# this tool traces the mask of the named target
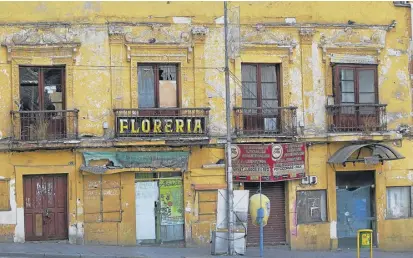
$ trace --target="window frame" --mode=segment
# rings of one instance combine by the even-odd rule
[[[386,209],[385,220],[398,220],[409,219],[413,219],[413,186],[386,186]],[[387,206],[389,205],[388,198],[388,189],[390,188],[407,188],[410,190],[409,193],[409,199],[408,204],[409,202],[409,207],[408,211],[409,213],[407,217],[389,217],[388,214],[389,207]]]
[[[154,95],[155,93],[154,100],[155,104],[153,108],[161,108],[160,105],[159,101],[160,97],[159,92],[159,67],[162,66],[170,66],[175,65],[176,69],[176,97],[177,105],[176,109],[181,107],[180,92],[180,79],[181,73],[180,64],[178,63],[164,63],[160,62],[154,63],[142,63],[138,62],[137,65],[137,94],[138,94],[137,98],[139,98],[139,68],[142,66],[151,66],[154,71]],[[139,107],[139,100],[138,102],[138,109],[142,107]],[[147,109],[149,108],[141,108],[143,109]]]
[[[333,64],[333,96],[336,104],[342,104],[342,96],[340,72],[344,69],[353,69],[354,95],[354,104],[369,104],[367,103],[360,103],[359,100],[360,91],[359,82],[359,71],[368,70],[374,70],[374,85],[375,103],[370,104],[379,104],[379,98],[378,75],[377,70],[378,66],[374,65],[366,64],[368,65],[360,64]]]
[[[277,99],[269,99],[272,100],[277,100],[278,102],[277,108],[282,106],[281,105],[282,98],[281,95],[281,89],[280,85],[281,81],[280,74],[280,64],[278,63],[253,63],[245,62],[241,63],[241,74],[242,72],[242,66],[245,65],[251,65],[256,66],[256,87],[257,97],[256,95],[257,103],[257,107],[260,108],[265,108],[262,104],[263,100],[261,74],[261,66],[267,65],[271,65],[275,66],[276,78],[276,87]],[[244,100],[253,100],[250,98],[245,98],[242,93],[242,103]],[[244,86],[244,82],[242,79],[242,73],[241,76],[241,81],[242,89]],[[240,90],[243,91],[243,89]]]
[[[296,221],[297,225],[317,224],[322,223],[327,223],[329,222],[328,215],[328,201],[327,190],[325,189],[314,189],[312,190],[300,190],[296,191]],[[299,210],[300,206],[297,204],[299,204],[299,200],[300,192],[323,192],[325,197],[325,201],[324,205],[325,209],[324,214],[325,212],[325,220],[322,220],[322,215],[323,213],[320,208],[320,215],[321,220],[319,221],[301,221],[300,218],[300,214]],[[321,196],[320,194],[320,198],[322,199]],[[321,204],[320,202],[320,206],[321,208]]]
[[[43,111],[47,110],[45,107],[45,101],[44,103],[45,96],[44,92],[45,86],[45,82],[44,69],[59,69],[61,70],[61,74],[62,106],[62,110],[66,110],[66,66],[62,65],[50,66],[43,66],[23,65],[19,65],[19,74],[21,68],[35,68],[39,69],[38,80],[37,88],[39,97],[39,110],[30,110],[33,111]],[[21,103],[21,95],[20,90],[22,86],[21,87],[20,75],[19,78],[19,98]]]

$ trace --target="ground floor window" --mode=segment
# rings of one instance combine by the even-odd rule
[[[402,187],[387,187],[387,211],[386,218],[391,219],[405,218],[412,217],[413,213],[412,208],[413,210],[412,199],[412,186],[406,186]]]
[[[319,222],[324,222],[327,220],[326,211],[326,190],[311,190],[309,191],[297,191],[297,220],[298,224],[314,223]]]

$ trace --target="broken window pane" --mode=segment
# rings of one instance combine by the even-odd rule
[[[139,108],[165,108],[178,107],[178,66],[175,64],[148,64],[146,65],[139,65],[138,70],[138,104]]]
[[[44,106],[45,110],[63,110],[62,75],[62,70],[58,68],[43,68],[44,76]]]
[[[21,105],[20,109],[26,111],[35,111],[40,110],[39,95],[39,68],[33,67],[19,67],[20,87],[20,95]]]
[[[178,107],[177,98],[177,89],[176,70],[176,65],[160,65],[159,68],[159,107]]]
[[[309,191],[297,191],[297,220],[298,224],[312,223],[319,222],[323,222],[327,220],[326,209],[326,190],[311,190]]]
[[[63,67],[19,67],[21,110],[31,111],[46,110],[64,110],[63,103]]]
[[[412,215],[411,208],[412,210],[411,203],[411,186],[405,187],[387,187],[387,219],[404,218],[411,217]]]

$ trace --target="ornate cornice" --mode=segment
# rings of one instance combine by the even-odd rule
[[[350,27],[346,28],[341,30],[332,30],[327,36],[325,33],[321,33],[319,45],[323,52],[323,61],[327,60],[326,59],[327,53],[329,50],[342,49],[361,50],[372,51],[376,52],[376,55],[379,56],[381,51],[385,46],[386,30],[377,30],[375,31],[367,30],[363,33]]]
[[[81,44],[72,38],[69,33],[59,33],[53,30],[47,29],[39,29],[34,29],[22,30],[14,34],[7,36],[1,45],[7,47],[8,61],[10,61],[14,58],[19,58],[23,56],[26,58],[30,58],[30,52],[35,52],[40,53],[50,49],[50,58],[70,58],[74,59],[75,54]]]

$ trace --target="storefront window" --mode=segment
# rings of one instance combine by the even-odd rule
[[[411,196],[412,192],[412,187],[409,186],[405,187],[387,187],[387,218],[390,219],[405,218],[412,217],[412,200]]]
[[[326,211],[326,190],[311,190],[309,191],[297,191],[297,220],[298,224],[314,223],[319,222],[324,222],[327,220]]]

